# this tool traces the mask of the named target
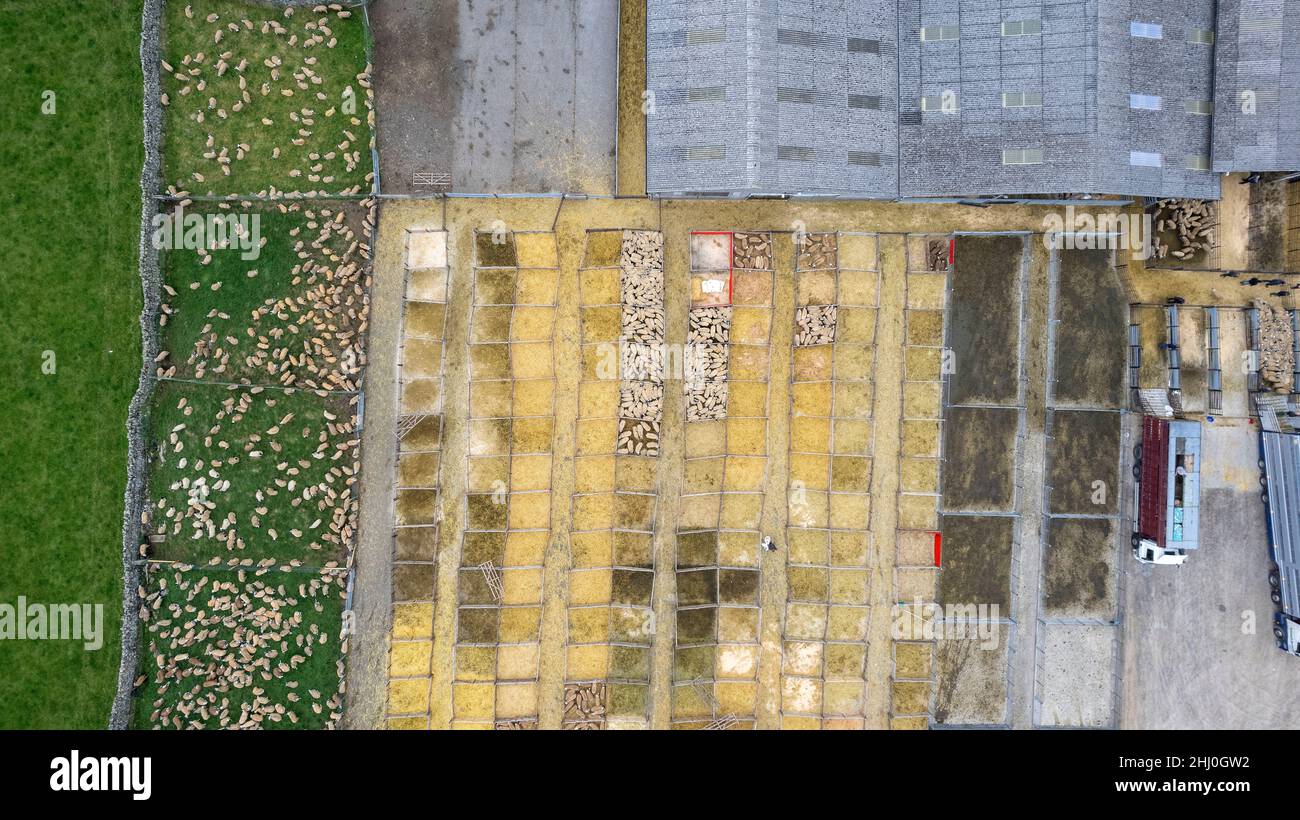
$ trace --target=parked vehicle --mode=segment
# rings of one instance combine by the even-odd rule
[[[1159,565],[1182,565],[1198,546],[1199,518],[1200,424],[1196,422],[1167,420],[1147,415],[1143,420],[1142,442],[1135,447],[1133,471],[1137,484],[1135,495],[1135,529],[1131,537],[1134,556],[1141,563]]]
[[[1269,574],[1271,598],[1277,609],[1274,617],[1273,632],[1280,648],[1295,656],[1300,654],[1300,531],[1300,435],[1264,430],[1260,437],[1260,462],[1264,490],[1261,494],[1268,518],[1269,547],[1273,565]]]

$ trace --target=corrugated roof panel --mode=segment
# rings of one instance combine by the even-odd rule
[[[1133,150],[1177,157],[1213,155],[1215,168],[1249,161],[1254,171],[1270,160],[1300,168],[1300,117],[1279,116],[1281,108],[1300,96],[1300,0],[1221,0],[1217,38],[1202,36],[1215,26],[1215,0],[1151,0],[1140,5],[1143,31],[1160,29],[1160,39],[1132,36],[1132,0],[649,0],[647,83],[659,105],[647,121],[648,187],[653,194],[705,191],[817,193],[880,198],[1078,192],[1218,198],[1220,177],[1170,161],[1159,169],[1129,164]],[[1179,101],[1215,97],[1219,109],[1248,80],[1256,114],[1207,117],[1189,112]],[[1041,166],[1002,166],[1000,150],[1028,137],[1041,141],[1045,159]],[[949,93],[959,101],[958,110],[920,114],[921,98]],[[708,163],[685,160],[681,149],[727,145],[726,158]],[[1008,108],[1001,104],[1007,90],[1041,94],[1042,107]],[[1161,110],[1133,112],[1126,103],[1133,93],[1162,97]],[[846,164],[848,150],[882,157],[880,165]],[[1215,86],[1215,53],[1220,76],[1231,67],[1234,82]],[[1277,18],[1268,25],[1240,21]]]

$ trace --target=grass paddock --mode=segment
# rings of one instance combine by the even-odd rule
[[[0,66],[0,124],[6,137],[0,144],[0,287],[5,299],[0,340],[6,412],[0,414],[0,460],[5,470],[4,491],[0,493],[0,602],[87,603],[103,605],[103,648],[86,652],[80,641],[0,641],[0,728],[102,728],[107,726],[120,654],[121,526],[127,444],[124,416],[138,380],[141,290],[137,267],[141,146],[140,0],[89,3],[43,0],[12,0],[0,5],[0,37],[9,45]],[[53,354],[54,373],[42,371]]]

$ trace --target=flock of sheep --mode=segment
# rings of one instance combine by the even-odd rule
[[[367,199],[358,234],[347,221],[348,211],[338,206],[307,207],[297,202],[275,204],[281,214],[299,214],[302,222],[287,230],[297,262],[288,271],[250,267],[243,273],[246,280],[265,275],[284,285],[246,315],[234,315],[218,306],[209,307],[196,337],[169,339],[166,330],[185,309],[203,309],[192,294],[178,292],[177,287],[195,292],[206,286],[212,293],[227,287],[225,280],[165,283],[158,317],[162,339],[180,347],[176,350],[162,349],[155,358],[156,375],[161,378],[182,377],[245,383],[273,383],[280,386],[341,391],[357,391],[365,361],[364,338],[368,326],[370,277],[368,266],[375,216],[374,204]],[[211,249],[197,249],[201,264],[210,264]],[[234,290],[250,284],[236,281],[228,286]],[[206,301],[214,305],[220,299],[210,296]]]
[[[258,249],[287,241],[291,265],[251,261],[237,269],[219,264],[203,281],[184,281],[170,265],[157,320],[163,348],[154,361],[158,385],[153,414],[152,495],[143,515],[145,575],[138,590],[143,665],[135,682],[140,722],[156,728],[260,728],[278,725],[332,728],[342,719],[347,641],[343,612],[358,510],[360,428],[358,410],[369,318],[370,260],[377,208],[370,197],[353,206],[291,199],[365,194],[371,184],[374,119],[371,68],[340,47],[341,26],[356,26],[355,12],[337,3],[292,7],[194,3],[166,38],[175,48],[162,61],[169,169],[179,169],[167,191],[179,205],[177,216],[200,195],[225,194],[231,197],[206,209],[222,216],[289,215],[287,235],[262,237]],[[171,253],[194,253],[205,267],[246,236]],[[259,287],[271,279],[267,297],[241,305],[240,290]],[[241,195],[277,200],[258,208]]]
[[[161,60],[163,75],[172,79],[159,102],[207,132],[201,156],[185,156],[181,167],[191,170],[169,188],[170,194],[184,196],[189,188],[204,189],[212,175],[231,177],[240,162],[251,158],[265,164],[267,160],[285,189],[308,182],[310,190],[293,192],[308,196],[361,193],[362,185],[356,172],[369,164],[373,141],[374,113],[370,63],[342,88],[330,87],[336,80],[325,76],[319,51],[334,49],[339,41],[331,26],[353,14],[338,3],[282,10],[283,20],[225,19],[214,11],[194,25],[210,25],[212,53],[199,49],[181,55],[175,63]],[[287,193],[273,186],[255,193],[274,196]],[[188,4],[184,15],[190,20],[200,20]],[[363,175],[367,187],[373,180],[373,171]]]

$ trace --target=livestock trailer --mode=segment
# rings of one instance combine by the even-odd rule
[[[1182,565],[1198,546],[1199,524],[1200,423],[1188,421],[1172,421],[1145,415],[1141,442],[1135,447],[1133,471],[1137,484],[1135,495],[1135,528],[1131,538],[1135,557],[1140,563],[1163,565]]]

